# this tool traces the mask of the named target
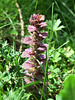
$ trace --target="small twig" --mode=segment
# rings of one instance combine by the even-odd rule
[[[24,35],[24,24],[22,16],[21,10],[18,3],[16,1],[16,6],[18,9],[19,14],[20,18],[21,28],[21,44],[19,50],[20,53],[22,50],[22,44],[24,43],[22,43]],[[8,71],[12,68],[12,66],[11,68],[12,64],[14,61],[10,64],[10,65],[8,69]],[[19,56],[18,54],[17,59]]]
[[[19,14],[20,18],[21,28],[21,44],[19,50],[20,53],[22,50],[22,43],[24,35],[24,24],[22,16],[21,10],[18,3],[16,1],[16,6],[18,9]]]

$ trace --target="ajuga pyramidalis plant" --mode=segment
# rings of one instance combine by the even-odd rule
[[[23,66],[21,67],[25,69],[25,76],[24,81],[25,79],[26,84],[33,82],[36,80],[40,80],[43,81],[44,79],[44,72],[42,71],[41,64],[45,70],[46,60],[46,55],[42,54],[44,52],[48,49],[48,44],[43,44],[41,41],[45,38],[47,37],[47,32],[42,32],[42,28],[43,29],[47,26],[46,22],[43,22],[45,18],[45,17],[44,15],[34,14],[32,16],[31,14],[30,21],[31,25],[29,25],[28,30],[30,34],[30,35],[29,37],[25,37],[23,41],[24,44],[29,44],[30,46],[30,48],[26,49],[25,50],[22,54],[21,56],[22,58],[26,58],[27,56],[28,60],[22,65]],[[38,62],[39,60],[40,64]]]

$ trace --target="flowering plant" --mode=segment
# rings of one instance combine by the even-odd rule
[[[24,67],[25,71],[25,76],[24,81],[25,79],[26,84],[31,83],[31,82],[37,80],[35,79],[40,79],[42,82],[44,78],[44,74],[40,65],[40,64],[44,67],[42,68],[45,68],[46,62],[46,56],[43,54],[42,53],[46,51],[48,48],[48,44],[43,44],[41,41],[45,38],[47,37],[47,32],[41,32],[41,30],[45,28],[47,26],[46,22],[43,22],[45,18],[45,17],[44,15],[34,14],[32,15],[31,15],[30,19],[30,23],[33,25],[29,25],[28,30],[30,34],[30,35],[29,37],[25,37],[23,41],[24,44],[29,44],[30,46],[31,47],[27,49],[22,53],[21,57],[24,58],[26,57],[29,58],[22,66],[23,69]],[[38,60],[40,63],[39,65]]]

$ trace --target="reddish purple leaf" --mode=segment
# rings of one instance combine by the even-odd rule
[[[40,25],[41,28],[45,28],[47,26],[46,22],[42,22],[39,24],[37,25]]]
[[[23,40],[24,45],[25,44],[27,44],[31,45],[33,43],[32,36],[28,36],[30,37],[25,37]]]
[[[28,30],[28,31],[32,33],[33,32],[37,31],[36,27],[31,25],[29,25]]]
[[[46,52],[44,51],[48,50],[48,44],[44,44],[40,45],[40,46],[37,50],[40,52],[38,53]]]
[[[26,76],[30,76],[31,78],[32,75],[33,74],[28,72],[30,71],[26,70],[24,72]]]
[[[40,32],[39,35],[40,37],[45,38],[48,36],[47,32]]]
[[[33,26],[35,23],[35,25],[39,22],[40,22],[44,21],[45,17],[44,15],[34,14],[33,15],[32,14],[30,18],[30,22]]]
[[[24,50],[21,56],[23,58],[27,57],[31,57],[35,55],[32,53],[32,48],[27,48],[29,49],[25,49],[25,52]]]
[[[39,31],[40,31],[47,26],[46,22],[40,22],[42,23],[38,23],[37,26]]]
[[[31,72],[35,71],[35,65],[31,63],[31,62],[27,60],[22,66],[22,68],[23,68]]]
[[[32,83],[32,81],[28,78],[25,76],[24,75],[24,80],[26,83],[27,84]]]
[[[45,17],[44,15],[40,15],[39,18],[40,23],[41,22],[44,21]]]

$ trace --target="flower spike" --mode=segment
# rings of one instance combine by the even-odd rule
[[[44,15],[34,14],[32,16],[31,14],[30,21],[31,25],[28,26],[28,30],[30,34],[31,33],[29,37],[25,37],[23,41],[24,44],[29,44],[31,47],[27,49],[22,53],[21,57],[24,58],[29,58],[22,66],[23,69],[24,67],[25,71],[25,79],[24,79],[26,83],[27,84],[33,82],[37,80],[39,80],[43,81],[44,79],[44,73],[43,73],[41,65],[43,66],[43,69],[45,69],[46,63],[46,55],[44,54],[40,54],[48,50],[48,44],[43,44],[42,41],[44,39],[48,36],[47,32],[41,32],[41,30],[45,28],[47,26],[46,22],[42,22],[44,21],[45,17]],[[38,62],[39,60],[40,64]]]

